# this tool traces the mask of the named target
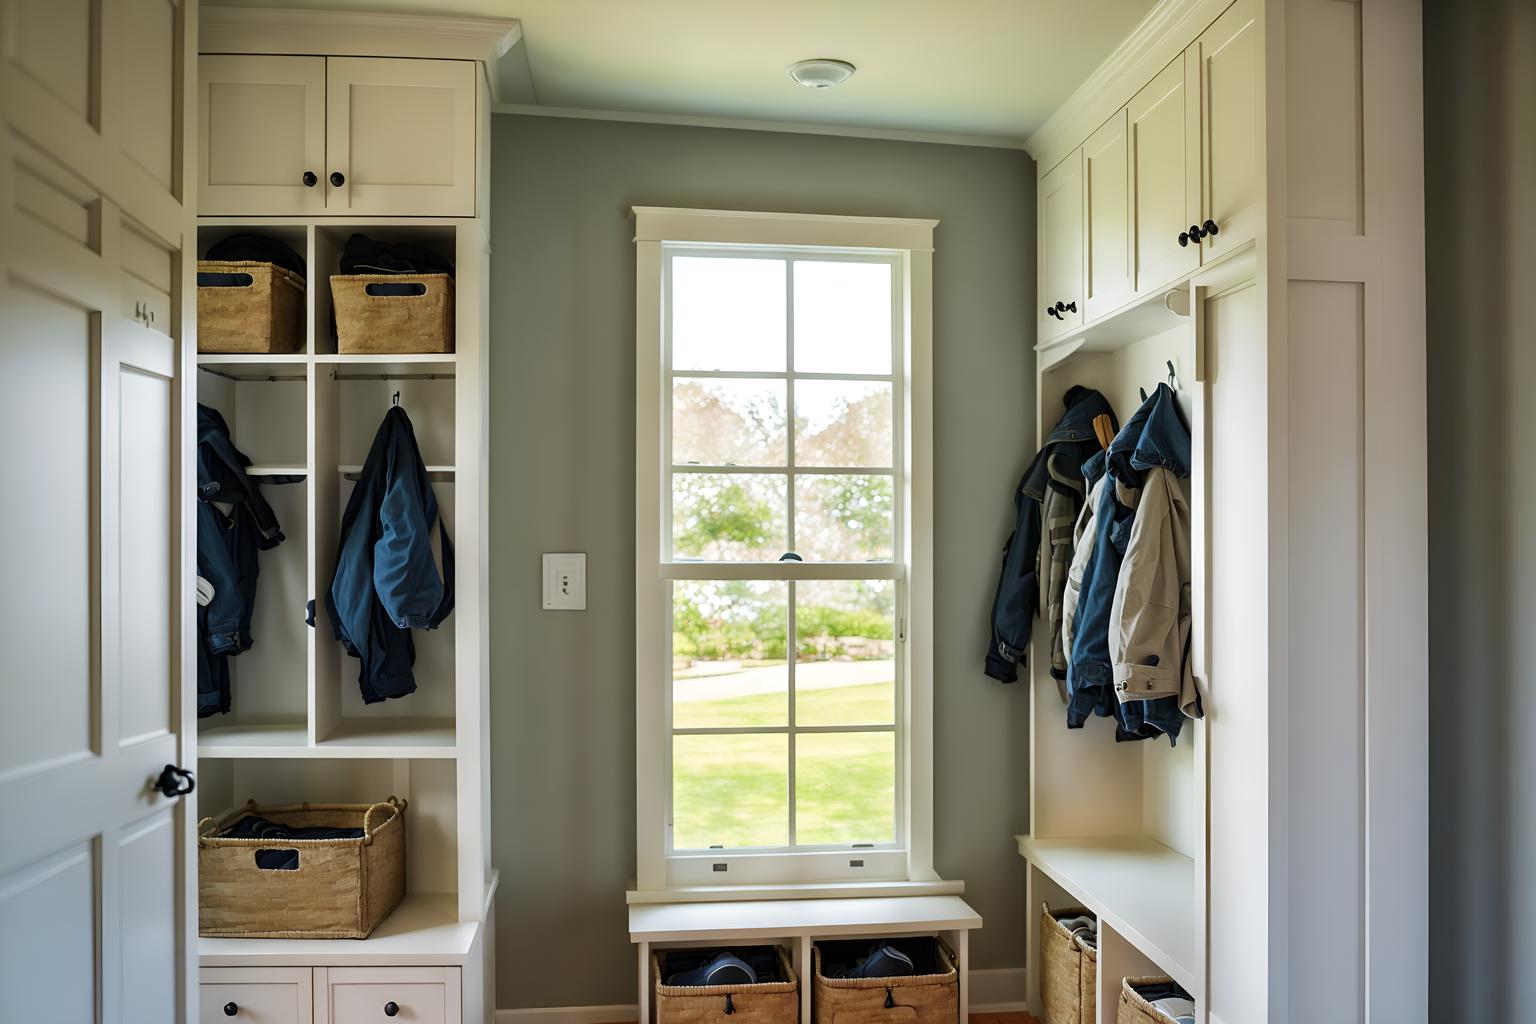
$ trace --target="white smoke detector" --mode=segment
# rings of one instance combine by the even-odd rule
[[[787,69],[789,76],[798,83],[809,88],[823,89],[838,85],[849,79],[856,71],[855,65],[846,61],[826,58],[815,58],[796,62]]]

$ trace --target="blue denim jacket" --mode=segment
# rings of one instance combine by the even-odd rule
[[[284,539],[275,515],[261,494],[259,485],[245,474],[250,461],[233,443],[226,421],[216,409],[198,405],[198,495],[197,548],[198,574],[211,583],[214,593],[210,604],[198,608],[199,643],[198,662],[198,712],[200,717],[227,712],[231,705],[227,659],[252,647],[251,628],[259,570],[257,552],[273,548]]]
[[[361,659],[359,682],[365,704],[407,695],[416,689],[413,673],[415,651],[410,629],[436,629],[453,609],[453,549],[406,413],[397,406],[387,411],[342,517],[339,557],[334,579],[325,601],[335,637],[343,643],[349,655]],[[440,579],[432,550],[432,530],[440,529],[443,573]]]
[[[1040,595],[1041,504],[1050,481],[1050,465],[1077,467],[1099,448],[1093,428],[1093,419],[1102,414],[1114,415],[1105,396],[1094,390],[1074,385],[1064,396],[1065,411],[1021,478],[1015,494],[1015,525],[1003,551],[1003,562],[990,617],[991,635],[985,661],[985,674],[1004,683],[1016,681],[1018,664],[1024,663]]]
[[[1117,719],[1116,740],[1146,739],[1164,733],[1175,743],[1184,719],[1175,696],[1146,701],[1119,702],[1114,692],[1109,645],[1110,611],[1135,512],[1121,501],[1120,490],[1139,488],[1144,472],[1154,466],[1168,468],[1182,478],[1189,477],[1191,439],[1172,389],[1161,383],[1116,436],[1106,454],[1107,471],[1115,486],[1105,486],[1095,516],[1096,541],[1085,572],[1075,622],[1073,647],[1068,670],[1068,728],[1081,728],[1090,714]]]

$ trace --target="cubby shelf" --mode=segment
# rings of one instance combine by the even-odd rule
[[[457,754],[455,724],[452,719],[400,717],[342,720],[331,733],[315,744],[309,744],[307,726],[303,723],[219,726],[202,730],[198,737],[199,756],[217,758],[291,759],[296,758],[366,758],[421,759],[453,758]]]
[[[404,966],[463,965],[469,963],[481,924],[477,921],[461,921],[455,894],[407,893],[398,907],[383,920],[368,940],[253,938],[198,938],[199,961],[202,967],[245,966],[257,961],[263,966]],[[498,873],[492,871],[485,886],[483,906],[487,915],[497,885]]]
[[[1194,860],[1146,836],[1126,836],[1040,839],[1025,834],[1016,837],[1021,856],[1075,898],[1188,990],[1197,991],[1196,867]]]

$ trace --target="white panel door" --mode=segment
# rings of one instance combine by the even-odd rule
[[[476,63],[470,61],[333,57],[327,59],[327,163],[325,179],[327,212],[339,214],[473,216],[475,212]]]
[[[1199,176],[1202,241],[1203,260],[1209,260],[1256,237],[1263,214],[1262,173],[1263,78],[1262,57],[1255,0],[1238,0],[1186,52],[1186,60],[1198,70],[1201,115]]]
[[[1083,175],[1085,239],[1084,317],[1089,322],[1113,310],[1131,298],[1134,290],[1131,278],[1127,125],[1126,111],[1122,109],[1089,138],[1083,147]]]
[[[66,16],[56,24],[14,18],[29,2],[4,1],[0,77],[18,89],[0,89],[0,435],[8,438],[6,470],[17,496],[0,504],[0,638],[8,663],[0,681],[0,909],[0,984],[6,1021],[178,1021],[186,1019],[186,817],[182,805],[153,786],[162,769],[182,757],[178,564],[183,517],[178,493],[180,381],[177,363],[181,208],[174,198],[181,150],[157,129],[182,124],[152,68],[146,81],[106,99],[124,65],[118,47],[164,28],[160,21],[118,37],[103,29],[148,12],[124,0],[60,7]],[[166,4],[174,49],[163,52],[168,82],[178,82],[185,8]],[[162,107],[170,119],[138,118],[144,133],[130,140],[94,126]],[[76,62],[62,69],[28,68],[28,39]],[[143,299],[125,302],[128,280]]]
[[[1199,266],[1200,245],[1187,236],[1195,212],[1190,208],[1188,186],[1195,168],[1188,163],[1190,135],[1186,121],[1186,90],[1184,59],[1182,54],[1133,97],[1126,108],[1131,162],[1131,191],[1135,288],[1138,295],[1158,290]]]
[[[1038,270],[1039,343],[1044,344],[1082,323],[1083,244],[1083,204],[1082,151],[1078,149],[1040,179],[1038,206],[1039,230]]]
[[[310,56],[206,55],[199,57],[198,211],[204,215],[313,215],[325,212],[325,192],[320,183],[325,169],[326,58]]]

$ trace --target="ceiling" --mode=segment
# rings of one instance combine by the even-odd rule
[[[554,108],[720,119],[736,119],[973,137],[978,141],[1018,145],[1038,127],[1154,6],[1154,0],[664,0],[354,0],[233,0],[241,6],[277,6],[514,18],[522,22],[523,42],[505,58],[500,73],[509,102]],[[849,60],[860,69],[852,80],[831,90],[811,90],[793,83],[784,71],[790,63],[813,56]]]

